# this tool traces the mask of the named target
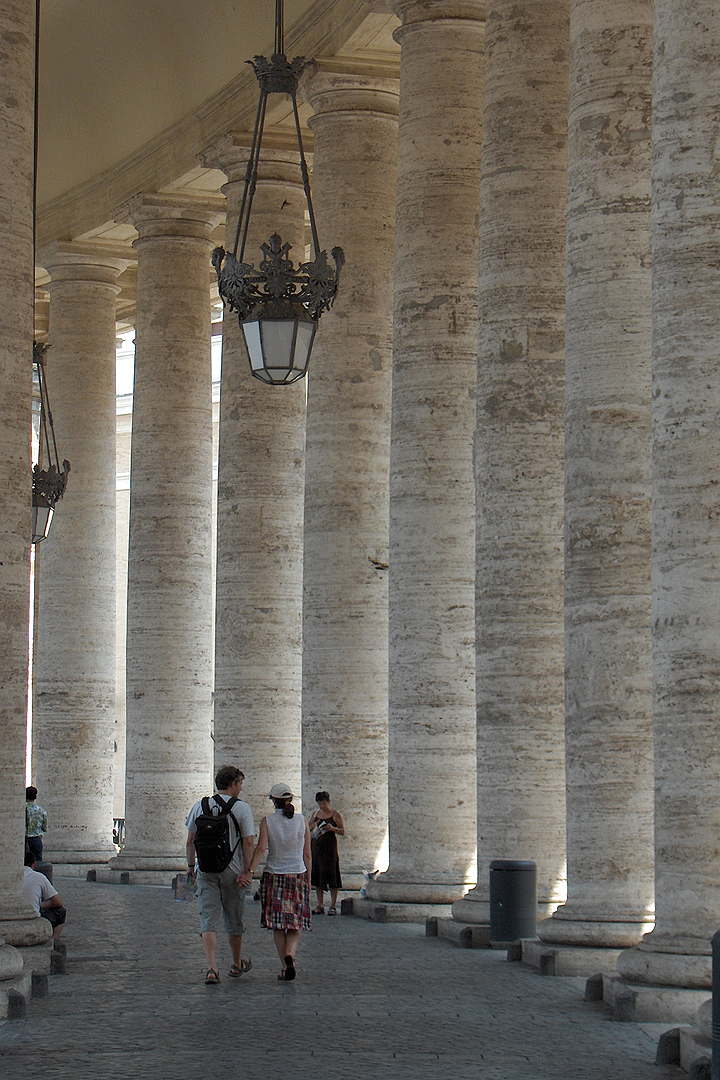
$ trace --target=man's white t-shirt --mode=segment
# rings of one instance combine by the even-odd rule
[[[46,901],[57,895],[57,891],[46,876],[26,866],[24,870],[24,878],[22,892],[24,900],[29,904],[39,913],[41,901]]]
[[[244,862],[242,848],[242,842],[238,843],[239,838],[249,836],[254,838],[254,826],[251,808],[244,800],[237,800],[230,811],[230,843],[235,849],[230,865],[236,874],[241,874],[244,870]],[[199,800],[191,809],[186,820],[186,826],[190,832],[195,832],[195,821],[198,815],[202,813],[202,800]],[[219,814],[221,808],[212,796],[209,801],[211,812],[215,815]],[[220,794],[219,799],[226,803],[231,796]]]

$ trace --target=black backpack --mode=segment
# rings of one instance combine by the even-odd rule
[[[238,800],[232,796],[225,801],[216,795],[212,797],[216,804],[221,807],[219,814],[212,814],[209,797],[201,800],[201,811],[195,821],[195,848],[199,869],[207,873],[222,873],[229,865],[241,839],[240,835],[234,847],[230,844],[230,827],[229,816],[233,806]],[[234,820],[236,827],[238,822]]]

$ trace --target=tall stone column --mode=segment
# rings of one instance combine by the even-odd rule
[[[563,637],[563,473],[566,148],[569,33],[569,0],[548,4],[543,0],[489,0],[486,6],[485,74],[479,256],[479,353],[476,446],[476,596],[478,839],[478,887],[453,906],[453,916],[464,921],[489,923],[489,865],[494,858],[530,859],[537,863],[539,914],[548,915],[565,897],[565,806]]]
[[[373,887],[372,897],[390,901],[449,902],[459,898],[476,878],[476,793],[474,647],[474,488],[472,459],[477,365],[477,245],[482,117],[483,4],[475,0],[397,0],[392,6],[403,22],[395,35],[401,45],[390,482],[389,672],[389,801],[390,869]]]
[[[303,790],[306,807],[311,807],[317,790],[329,789],[334,803],[345,811],[346,835],[341,845],[345,880],[382,863],[387,833],[387,632],[388,499],[392,344],[392,282],[397,159],[398,79],[391,71],[368,72],[336,60],[324,61],[304,80],[303,91],[315,112],[309,123],[314,135],[313,199],[322,246],[341,245],[347,257],[333,311],[323,316],[313,353],[309,375],[305,517],[303,640]]]
[[[22,970],[22,958],[12,946],[43,944],[51,936],[51,929],[22,898],[24,834],[24,799],[27,709],[31,512],[31,485],[30,426],[32,390],[33,302],[34,283],[32,182],[33,174],[33,114],[35,7],[33,0],[6,0],[0,7],[0,101],[3,107],[0,128],[0,247],[3,253],[0,263],[0,476],[0,669],[2,676],[0,683],[0,981],[11,978]]]
[[[577,946],[618,948],[635,943],[651,923],[653,894],[650,609],[650,131],[653,6],[651,0],[618,0],[609,4],[572,0],[568,170],[568,258],[566,323],[565,566],[566,726],[568,900],[538,931],[544,941]]]
[[[302,534],[305,424],[305,381],[286,387],[267,386],[252,377],[236,312],[224,313],[218,472],[216,617],[214,725],[215,765],[236,764],[247,774],[245,795],[257,820],[269,811],[267,792],[280,779],[301,794],[301,680]],[[296,140],[269,131],[265,134],[244,259],[257,266],[262,256],[260,248],[276,231],[292,248],[291,257],[295,263],[304,261],[305,241],[304,202]],[[229,179],[223,190],[227,197],[226,248],[233,248],[250,144],[249,135],[229,136],[202,154],[203,163],[223,170]]]
[[[33,726],[34,778],[51,822],[44,849],[52,863],[77,864],[106,861],[115,853],[112,843],[113,805],[112,763],[115,698],[115,504],[116,468],[115,303],[118,275],[128,262],[83,244],[55,244],[41,253],[38,260],[50,273],[50,349],[47,363],[52,391],[51,404],[63,455],[71,461],[72,477],[47,540],[39,547],[40,574],[36,664],[36,701]]]
[[[668,0],[657,0],[655,7],[655,70],[653,100],[653,590],[652,602],[655,759],[655,841],[656,927],[636,948],[621,955],[617,967],[623,976],[639,983],[710,989],[711,941],[720,920],[720,818],[718,714],[720,709],[718,613],[720,606],[720,551],[718,540],[720,473],[720,365],[717,346],[720,320],[716,249],[720,212],[717,196],[717,103],[720,92],[720,72],[715,61],[720,44],[717,8],[708,0],[692,4],[692,17]]]
[[[161,871],[185,867],[185,819],[188,809],[211,785],[210,715],[212,678],[211,497],[210,232],[223,213],[183,195],[139,195],[123,213],[137,228],[138,269],[133,427],[132,431],[127,656],[126,848],[111,864],[116,870]]]

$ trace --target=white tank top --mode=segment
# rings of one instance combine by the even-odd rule
[[[305,818],[297,812],[292,818],[287,818],[279,809],[266,819],[268,834],[268,853],[265,868],[271,874],[300,874],[306,871],[303,856],[305,829]]]

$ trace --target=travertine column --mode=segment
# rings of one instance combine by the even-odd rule
[[[652,775],[650,619],[650,123],[653,6],[651,0],[617,0],[599,5],[591,0],[572,0],[568,178],[568,254],[566,331],[566,463],[565,594],[568,901],[538,932],[543,940],[574,945],[620,947],[635,943],[652,920]]]
[[[392,6],[403,21],[395,36],[401,45],[390,487],[389,675],[389,800],[390,868],[371,893],[388,901],[448,902],[459,898],[476,878],[476,800],[474,638],[474,488],[472,458],[477,360],[477,244],[482,116],[483,9],[479,0],[399,0]]]
[[[486,6],[485,75],[479,257],[479,354],[476,447],[476,601],[478,824],[478,887],[452,908],[456,919],[489,923],[489,864],[494,858],[531,859],[537,863],[539,914],[548,915],[565,897],[565,806],[563,637],[563,470],[566,150],[569,31],[569,0],[489,0]]]
[[[126,807],[127,847],[112,864],[115,869],[164,870],[184,867],[185,818],[192,803],[210,788],[212,759],[210,733],[212,604],[211,583],[211,484],[210,231],[223,215],[183,195],[138,195],[124,213],[137,229],[138,268],[128,588]]]
[[[309,122],[314,135],[313,199],[322,246],[341,245],[346,255],[336,304],[321,320],[311,363],[308,392],[303,631],[303,790],[306,807],[313,806],[315,792],[325,788],[345,814],[346,834],[341,846],[344,877],[380,864],[387,831],[387,568],[392,338],[392,288],[397,159],[398,79],[389,72],[363,73],[335,60],[323,62],[304,80],[304,93],[316,113]]]
[[[118,275],[128,262],[81,244],[56,244],[40,253],[38,260],[50,273],[50,323],[48,367],[53,415],[62,454],[72,462],[71,479],[47,540],[39,548],[40,565],[33,751],[35,779],[51,821],[44,849],[52,863],[81,863],[107,861],[114,852],[112,844],[113,794],[112,779],[115,676],[115,462],[116,396],[115,373],[115,303]]]
[[[30,428],[32,385],[33,301],[34,278],[32,221],[33,113],[35,3],[31,0],[5,0],[0,7],[0,163],[0,385],[0,551],[0,765],[0,980],[11,978],[22,969],[22,958],[11,946],[45,942],[52,933],[46,920],[40,919],[22,898],[24,831],[24,798],[29,614],[29,553],[31,533],[31,485]]]
[[[218,472],[217,555],[214,719],[215,765],[238,764],[247,776],[243,797],[250,802],[256,821],[269,811],[267,792],[280,779],[300,795],[301,711],[302,530],[305,420],[305,382],[285,387],[266,386],[251,376],[237,313],[224,312]],[[296,264],[305,260],[304,202],[296,140],[268,132],[265,136],[244,259],[257,267],[262,257],[260,247],[276,231],[292,246],[291,257]],[[203,163],[224,169],[229,181],[223,189],[227,197],[226,248],[233,247],[249,149],[249,135],[226,138],[203,154]]]
[[[720,741],[717,736],[720,707],[720,548],[718,541],[720,474],[720,362],[717,355],[720,320],[716,239],[719,232],[717,106],[720,95],[720,29],[716,5],[709,0],[695,0],[690,12],[667,0],[655,0],[655,72],[653,102],[653,650],[655,765],[656,930],[618,960],[618,971],[637,982],[709,989],[711,973],[710,940],[720,923]]]

